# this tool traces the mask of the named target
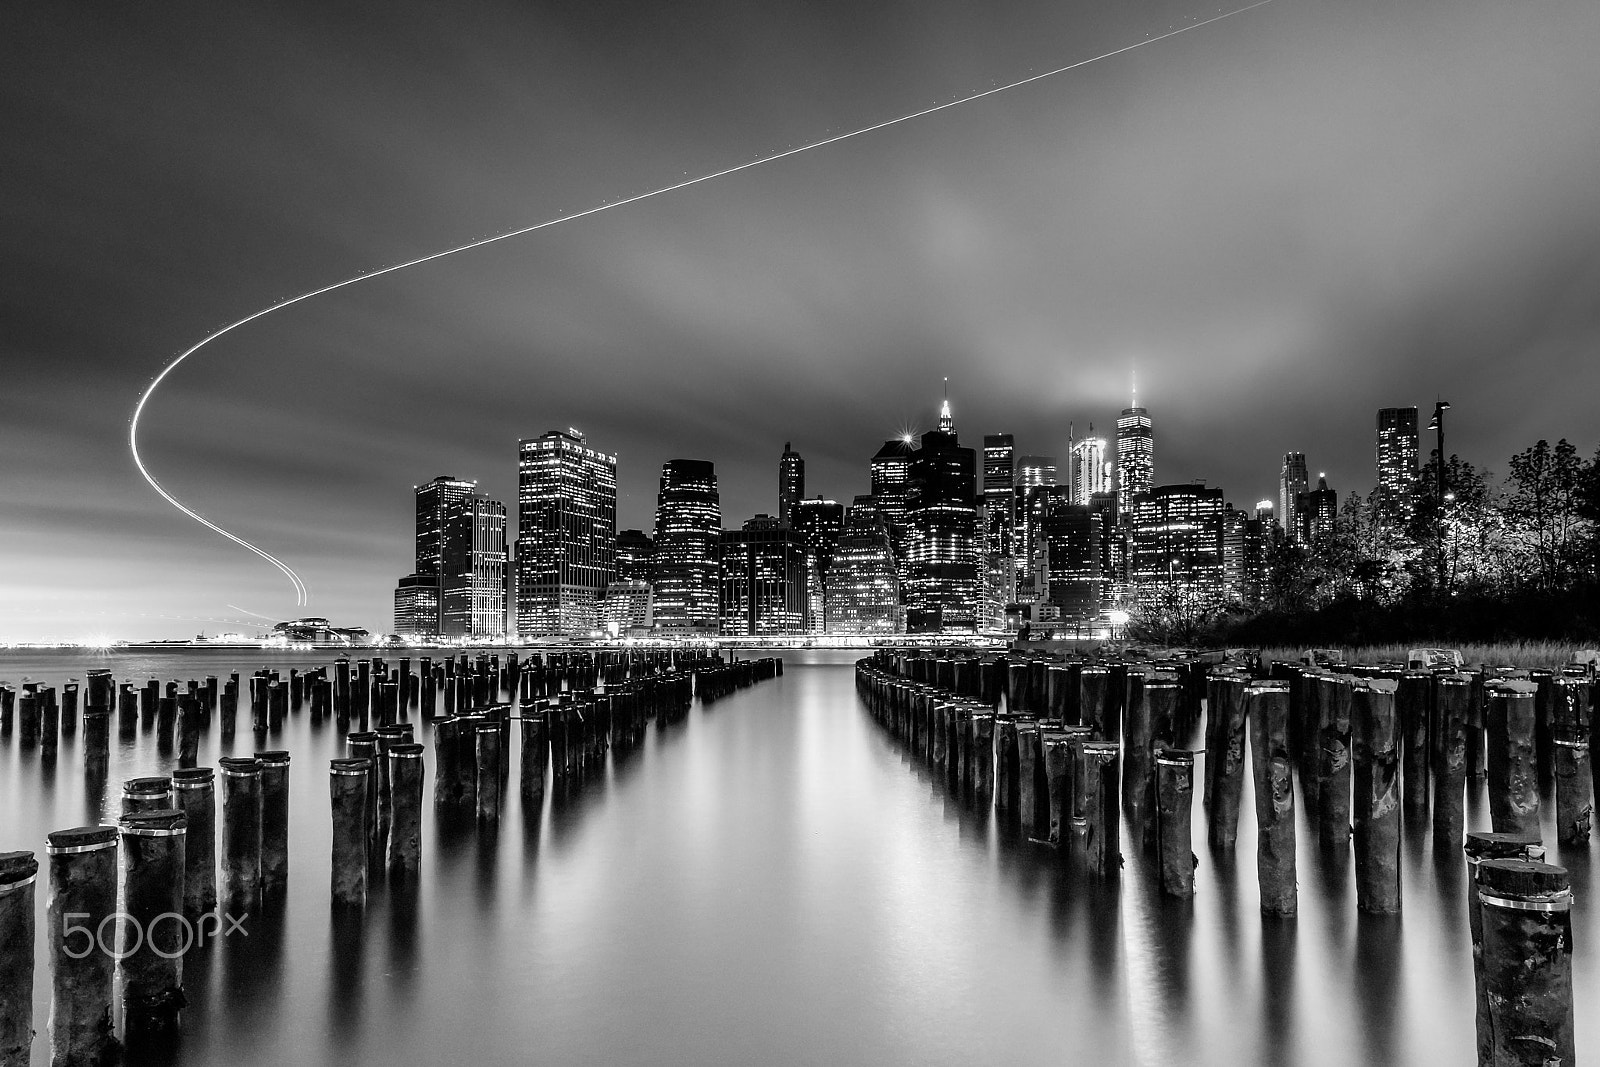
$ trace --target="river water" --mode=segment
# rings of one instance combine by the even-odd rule
[[[336,728],[295,714],[267,746],[291,751],[291,894],[275,915],[250,916],[239,933],[186,956],[184,1029],[177,1061],[186,1064],[957,1064],[1464,1064],[1473,1062],[1473,998],[1462,861],[1436,858],[1421,830],[1403,844],[1404,916],[1383,919],[1356,914],[1351,863],[1322,857],[1301,820],[1299,919],[1263,920],[1257,908],[1249,783],[1236,856],[1209,854],[1200,804],[1196,804],[1197,895],[1190,903],[1164,900],[1123,833],[1128,860],[1119,884],[1078,884],[1061,875],[1049,850],[1016,840],[951,796],[875,724],[854,695],[853,652],[787,652],[786,673],[659,728],[575,795],[523,812],[514,788],[497,831],[425,819],[422,884],[406,898],[379,889],[359,920],[337,919],[329,909],[328,758],[343,754]],[[0,745],[0,850],[43,849],[45,833],[114,815],[122,778],[170,770],[148,733],[121,748],[115,737],[108,783],[86,783],[75,738],[65,738],[53,769],[9,739]],[[0,679],[60,682],[102,665],[124,680],[172,679],[329,663],[332,655],[209,650],[158,654],[0,653]],[[1592,1038],[1582,1006],[1599,993],[1588,850],[1550,848],[1550,859],[1573,870],[1579,1050]],[[41,870],[34,1064],[47,1064],[48,977]],[[215,727],[202,742],[200,763],[252,750],[246,706],[235,743],[221,748]],[[1481,795],[1469,807],[1469,827],[1488,827]]]

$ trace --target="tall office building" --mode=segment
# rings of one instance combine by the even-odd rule
[[[1266,549],[1272,534],[1272,523],[1270,501],[1264,511],[1259,507],[1254,515],[1228,504],[1223,510],[1223,594],[1232,603],[1254,604],[1260,601],[1265,585],[1266,563]]]
[[[1058,469],[1054,456],[1024,455],[1017,460],[1013,494],[1013,514],[1014,518],[1013,557],[1019,587],[1017,593],[1019,600],[1031,595],[1034,573],[1034,558],[1036,551],[1036,528],[1034,520],[1038,507],[1036,490],[1057,485]]]
[[[973,449],[960,447],[946,403],[940,423],[952,425],[950,430],[925,433],[911,460],[906,575],[904,586],[908,632],[972,631],[977,628],[982,587],[976,453]]]
[[[845,517],[825,592],[827,632],[843,634],[897,633],[904,630],[898,574],[887,523],[877,506],[876,500],[870,496],[856,496]]]
[[[653,582],[655,578],[655,545],[652,538],[639,529],[619,531],[616,538],[614,576],[617,581],[638,581]]]
[[[841,533],[845,516],[845,508],[841,503],[819,497],[796,502],[789,524],[799,537],[810,561],[824,581],[829,573]]]
[[[1129,408],[1123,410],[1117,421],[1117,490],[1124,514],[1131,514],[1130,502],[1136,495],[1149,491],[1153,485],[1153,423],[1146,409],[1138,405],[1135,395]]]
[[[784,523],[794,524],[793,509],[805,496],[805,467],[803,457],[792,449],[791,443],[786,442],[784,451],[780,457],[779,474],[779,517]]]
[[[443,571],[440,596],[441,630],[444,638],[499,639],[505,637],[507,610],[507,511],[503,503],[476,495],[451,510],[446,518],[443,545]]]
[[[1103,536],[1102,515],[1089,506],[1058,496],[1046,499],[1038,520],[1040,600],[1055,607],[1062,619],[1084,621],[1098,620],[1106,601],[1106,577],[1103,568],[1102,540]]]
[[[983,437],[983,496],[989,550],[1010,557],[1014,551],[1015,523],[1015,451],[1013,435],[1007,434],[990,434]]]
[[[718,624],[719,577],[718,545],[721,532],[720,500],[714,465],[709,461],[674,459],[663,465],[656,515],[655,549],[656,553],[655,622],[660,631],[676,636],[715,635]]]
[[[903,580],[904,572],[911,458],[915,450],[914,439],[910,434],[902,438],[886,441],[870,461],[870,487],[877,509],[889,528],[898,566]]]
[[[1277,516],[1288,538],[1296,542],[1303,542],[1302,530],[1303,524],[1300,511],[1301,499],[1308,489],[1308,477],[1305,454],[1298,452],[1285,453],[1280,476],[1279,502]]]
[[[1022,455],[1016,462],[1015,487],[1024,491],[1037,486],[1057,484],[1058,468],[1053,456]]]
[[[551,430],[537,438],[519,442],[519,507],[516,590],[517,630],[520,637],[587,637],[600,627],[599,606],[614,572],[616,535],[616,457],[590,448],[580,432]]]
[[[1318,488],[1301,495],[1298,501],[1299,529],[1300,541],[1305,544],[1312,544],[1322,540],[1333,533],[1337,517],[1337,493],[1328,486],[1326,475],[1319,475]]]
[[[1180,596],[1193,603],[1214,604],[1223,599],[1223,490],[1196,484],[1157,486],[1133,498],[1130,572],[1134,596]]]
[[[400,580],[395,592],[395,632],[403,637],[420,639],[443,637],[470,638],[503,636],[505,610],[504,583],[506,559],[504,506],[477,495],[475,482],[443,475],[415,488],[415,571]],[[498,609],[499,622],[488,621],[487,612]],[[498,580],[498,592],[490,587]]]
[[[798,534],[776,517],[759,514],[744,523],[739,531],[723,530],[719,536],[720,633],[729,636],[772,636],[798,634],[806,631],[808,567],[804,545]]]
[[[1110,491],[1112,482],[1110,465],[1106,458],[1106,440],[1095,436],[1092,423],[1089,436],[1073,442],[1070,449],[1069,470],[1072,497],[1075,504],[1087,506],[1094,495]]]
[[[617,636],[629,634],[647,634],[653,625],[654,613],[653,584],[655,577],[654,541],[642,531],[635,529],[618,531],[613,576],[600,607],[602,629]]]
[[[1405,525],[1411,519],[1414,508],[1411,491],[1418,476],[1419,443],[1418,438],[1418,411],[1416,407],[1381,408],[1377,414],[1377,433],[1376,450],[1378,483],[1373,505],[1379,521],[1395,526]]]

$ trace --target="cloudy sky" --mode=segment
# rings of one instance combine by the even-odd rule
[[[727,524],[776,507],[776,461],[787,439],[807,458],[809,492],[844,499],[866,490],[866,460],[886,436],[931,424],[946,374],[963,440],[1011,431],[1023,452],[1064,453],[1069,424],[1108,429],[1136,377],[1155,422],[1157,481],[1209,480],[1242,506],[1272,493],[1282,452],[1301,449],[1339,490],[1371,488],[1375,408],[1451,400],[1450,448],[1492,469],[1540,437],[1600,445],[1600,7],[1591,0],[1277,0],[1267,6],[1051,79],[723,179],[352,286],[264,318],[217,341],[174,373],[146,411],[145,459],[175,496],[291,563],[308,582],[313,613],[386,630],[393,582],[411,566],[411,486],[447,472],[514,503],[516,439],[571,425],[619,456],[619,523],[649,529],[661,461],[678,456],[716,461]],[[649,3],[571,2],[487,4],[11,3],[0,18],[0,251],[7,267],[0,293],[0,639],[185,636],[239,614],[294,615],[292,587],[272,568],[175,512],[141,481],[126,448],[132,405],[164,363],[221,325],[296,293],[467,241],[636,194],[1119,48],[1221,11],[1185,3],[797,0]]]

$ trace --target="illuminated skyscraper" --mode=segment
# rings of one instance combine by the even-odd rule
[[[439,605],[439,582],[436,576],[414,573],[400,579],[394,594],[394,633],[404,639],[422,639],[436,637],[440,634]]]
[[[989,550],[1010,557],[1014,551],[1015,527],[1015,450],[1013,437],[1009,434],[988,434],[983,438],[983,500],[985,507]]]
[[[1308,477],[1305,454],[1298,452],[1285,453],[1280,477],[1279,506],[1277,516],[1290,540],[1297,542],[1304,542],[1302,519],[1300,507],[1302,498],[1308,489]]]
[[[720,633],[735,636],[772,636],[803,633],[806,629],[807,570],[806,552],[800,536],[778,518],[761,514],[745,522],[740,530],[719,533]]]
[[[663,465],[656,517],[655,547],[656,557],[655,621],[659,630],[672,635],[715,635],[718,624],[719,579],[718,544],[721,532],[720,501],[714,465],[709,461],[674,459]]]
[[[1263,521],[1261,508],[1253,515],[1225,504],[1223,515],[1223,589],[1225,598],[1234,603],[1254,604],[1259,602],[1264,588],[1266,569],[1265,552],[1272,533],[1271,507],[1269,502]]]
[[[1111,491],[1111,474],[1110,465],[1106,458],[1106,440],[1094,436],[1092,423],[1089,436],[1072,443],[1069,461],[1070,484],[1073,502],[1079,505],[1088,505],[1095,494]]]
[[[1130,573],[1135,598],[1195,605],[1219,603],[1223,597],[1223,490],[1196,484],[1158,486],[1133,498]]]
[[[1055,458],[1050,456],[1024,455],[1017,459],[1013,496],[1013,512],[1015,527],[1013,542],[1013,557],[1019,584],[1018,597],[1022,597],[1033,581],[1035,566],[1034,558],[1037,548],[1035,518],[1038,509],[1036,489],[1057,485],[1058,470]]]
[[[886,441],[872,459],[870,465],[870,488],[878,511],[888,526],[903,581],[904,572],[911,457],[915,449],[913,437],[908,434],[902,438]]]
[[[1311,544],[1321,540],[1333,533],[1337,515],[1337,493],[1329,487],[1325,475],[1319,475],[1318,488],[1302,494],[1298,500],[1299,534],[1302,543]]]
[[[793,509],[804,497],[805,489],[805,467],[803,458],[798,452],[793,451],[790,443],[786,442],[785,449],[780,458],[779,475],[779,518],[785,523],[794,524]]]
[[[1085,503],[1080,505],[1056,495],[1045,499],[1038,519],[1039,565],[1042,580],[1040,600],[1057,608],[1061,618],[1082,621],[1098,619],[1105,604],[1106,578],[1103,568],[1102,538],[1103,534],[1102,516]]]
[[[622,530],[617,533],[614,572],[601,605],[602,628],[619,636],[632,632],[645,633],[652,627],[654,614],[653,584],[655,577],[654,541],[640,530]]]
[[[1042,485],[1057,485],[1057,465],[1054,457],[1031,455],[1025,455],[1018,458],[1016,465],[1015,485],[1018,489],[1025,490]]]
[[[599,628],[599,603],[614,572],[616,535],[616,458],[589,447],[580,432],[552,430],[534,439],[519,442],[519,507],[516,596],[518,634],[525,638],[557,636],[587,637]]]
[[[1137,405],[1136,395],[1131,406],[1123,410],[1117,421],[1117,490],[1124,514],[1131,513],[1130,502],[1135,495],[1149,491],[1153,485],[1153,423],[1146,409]]]
[[[976,452],[960,447],[951,422],[952,430],[925,433],[910,465],[910,490],[906,575],[904,586],[908,632],[970,631],[977,628],[982,587]]]
[[[446,515],[440,602],[443,636],[449,638],[496,639],[505,637],[507,609],[507,512],[504,504],[475,494],[467,500],[451,507]]]
[[[1415,407],[1381,408],[1377,414],[1377,463],[1378,485],[1374,503],[1378,520],[1392,525],[1403,525],[1410,520],[1413,509],[1412,489],[1418,477],[1418,413]]]
[[[653,539],[641,530],[621,530],[617,533],[614,578],[619,581],[638,581],[653,582],[655,578],[655,545]]]
[[[872,496],[857,496],[846,514],[825,593],[827,632],[845,634],[896,633],[904,629],[897,570],[887,525]]]

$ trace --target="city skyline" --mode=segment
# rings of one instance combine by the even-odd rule
[[[1600,22],[1592,3],[1551,3],[1531,20],[1491,3],[1425,2],[1392,11],[1274,4],[1063,76],[778,165],[357,288],[239,331],[175,375],[147,413],[146,459],[177,497],[295,566],[312,590],[306,613],[376,624],[410,553],[396,503],[419,478],[456,471],[497,501],[515,499],[505,440],[575,422],[619,457],[618,527],[647,527],[662,459],[698,455],[717,464],[730,516],[772,512],[770,453],[787,438],[805,455],[810,492],[845,501],[860,492],[859,458],[904,429],[929,429],[944,376],[968,438],[1012,433],[1019,451],[1068,458],[1067,425],[1111,427],[1137,372],[1140,402],[1159,414],[1159,481],[1220,484],[1237,507],[1273,493],[1271,456],[1301,450],[1339,491],[1372,489],[1372,411],[1451,397],[1450,451],[1496,471],[1532,440],[1566,437],[1592,453],[1595,362],[1600,140],[1587,116],[1600,81],[1590,57]],[[779,10],[755,19],[726,4],[612,20],[508,7],[451,22],[402,4],[376,29],[343,13],[10,11],[0,83],[21,106],[5,116],[11,163],[0,176],[0,231],[18,282],[6,292],[5,542],[0,639],[180,636],[298,612],[281,574],[174,512],[142,483],[126,453],[127,416],[153,373],[216,326],[320,284],[811,142],[1167,33],[1199,15],[1171,2],[1099,12],[1023,3],[1002,18],[946,2],[900,11]]]

